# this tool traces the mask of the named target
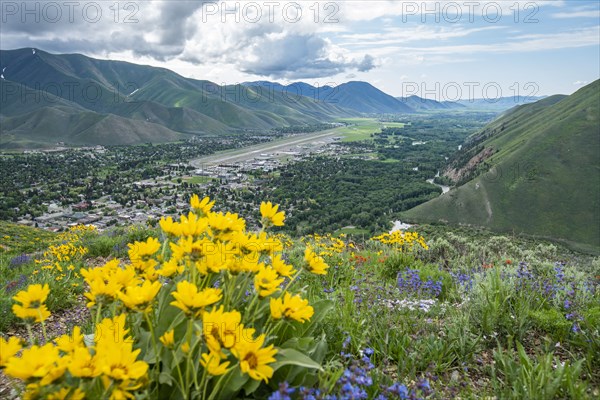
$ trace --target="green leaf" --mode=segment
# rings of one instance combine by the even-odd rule
[[[251,394],[260,386],[261,382],[262,381],[251,379],[243,386],[243,389],[246,395],[250,395]]]
[[[320,324],[330,310],[334,308],[334,301],[325,299],[312,304],[314,310],[314,314],[309,323],[304,324],[305,326],[304,332],[302,332],[300,336],[307,336],[311,334]]]
[[[170,374],[163,372],[161,372],[158,378],[159,384],[167,384],[170,386],[172,386],[173,381],[174,383],[174,379]]]
[[[278,361],[270,365],[276,370],[285,365],[293,365],[308,368],[316,369],[322,371],[321,365],[313,360],[309,357],[302,353],[294,349],[288,348],[284,349],[279,349],[277,355]]]
[[[235,367],[235,369],[229,373],[229,376],[226,375],[221,377],[221,378],[225,379],[225,385],[221,387],[220,393],[218,394],[218,398],[222,400],[235,398],[237,394],[250,378],[247,374],[243,374],[240,370],[239,367]]]

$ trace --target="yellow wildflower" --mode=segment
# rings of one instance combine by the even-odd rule
[[[191,206],[199,215],[204,216],[208,214],[214,205],[215,201],[211,202],[209,197],[204,197],[200,202],[198,195],[194,194],[191,198],[190,203]]]
[[[83,295],[90,300],[87,304],[87,307],[90,308],[94,306],[98,303],[109,303],[116,299],[121,288],[122,288],[122,284],[115,279],[110,279],[116,274],[112,271],[110,271],[110,263],[107,263],[104,267],[88,269],[82,269],[81,273],[89,287],[89,291]],[[118,264],[118,260],[114,261]]]
[[[280,257],[282,256],[278,254],[271,257],[271,263],[272,267],[276,270],[278,274],[284,277],[292,277],[296,272],[293,266],[286,264],[284,260]]]
[[[132,263],[137,270],[144,271],[148,269],[153,268],[157,265],[157,261],[152,257],[160,248],[160,243],[157,238],[149,237],[146,242],[135,242],[132,244],[128,244],[129,249],[128,252],[129,257]]]
[[[27,289],[19,292],[12,299],[21,303],[23,307],[28,308],[38,308],[41,304],[45,302],[50,291],[48,284],[40,285],[42,284],[36,284],[32,285],[29,285]]]
[[[315,274],[324,275],[326,274],[326,271],[329,267],[325,262],[322,257],[318,256],[309,246],[305,250],[305,254],[304,256],[305,260],[308,264],[309,271]]]
[[[234,310],[230,312],[224,312],[223,305],[218,309],[214,309],[210,312],[204,312],[202,317],[203,323],[203,331],[207,345],[210,351],[215,353],[222,354],[221,348],[232,348],[239,339],[240,330],[244,327],[241,324],[241,315],[238,311]]]
[[[27,290],[19,291],[12,299],[22,304],[13,304],[12,309],[13,313],[18,317],[27,321],[43,322],[51,315],[44,302],[45,302],[50,291],[48,284],[36,284],[28,286]]]
[[[206,370],[210,375],[217,376],[225,374],[230,363],[231,362],[225,361],[227,362],[220,363],[221,358],[219,354],[210,352],[211,354],[203,353],[201,357],[200,363]]]
[[[179,231],[179,236],[191,236],[196,237],[201,235],[206,232],[208,225],[208,220],[205,218],[200,218],[195,213],[189,212],[187,216],[183,215],[180,217],[180,221],[178,229]]]
[[[20,339],[16,337],[11,337],[7,340],[1,337],[0,338],[0,368],[4,367],[9,359],[19,352],[22,348]]]
[[[74,352],[77,348],[84,347],[84,338],[81,333],[81,329],[79,326],[75,326],[73,329],[72,335],[68,335],[66,334],[59,337],[55,340],[57,347],[62,351],[69,354]]]
[[[187,281],[182,281],[177,284],[177,290],[171,294],[176,300],[170,303],[172,305],[182,310],[186,315],[198,318],[205,307],[221,300],[222,296],[222,290],[217,288],[207,288],[199,292],[196,285]]]
[[[95,330],[94,339],[96,348],[101,347],[106,343],[114,343],[131,342],[131,339],[126,338],[129,331],[126,327],[126,314],[121,314],[112,318],[105,318],[96,326]]]
[[[254,279],[254,283],[255,289],[258,293],[260,297],[266,297],[272,294],[278,290],[279,286],[284,280],[284,278],[280,278],[275,269],[261,265],[259,270]]]
[[[138,361],[137,358],[141,350],[139,349],[133,350],[133,340],[126,336],[128,331],[125,327],[126,315],[122,314],[111,319],[105,318],[96,328],[95,338],[94,374],[100,374],[117,381],[137,380],[144,376],[148,369],[148,364],[143,361]]]
[[[283,226],[284,224],[285,215],[283,211],[278,211],[280,205],[274,205],[270,202],[262,202],[260,206],[260,210],[262,218],[262,222],[264,227],[272,226]]]
[[[118,343],[110,341],[105,341],[102,347],[96,348],[97,352],[94,358],[94,362],[96,371],[117,381],[137,380],[145,376],[148,369],[148,364],[143,361],[138,361],[137,357],[141,351],[140,349],[132,350],[132,343]]]
[[[24,349],[20,357],[13,357],[9,359],[5,366],[4,372],[7,376],[26,381],[32,378],[36,378],[41,379],[46,377],[55,376],[52,372],[56,369],[59,356],[59,350],[52,343],[48,343],[40,347],[36,345],[31,346],[30,348]]]
[[[159,339],[162,344],[166,347],[168,348],[172,348],[174,344],[174,330],[172,329],[163,334]]]
[[[251,339],[251,333],[255,330],[244,330],[242,336],[244,339],[237,342],[235,346],[231,349],[232,354],[239,360],[241,372],[249,375],[252,379],[268,381],[273,375],[274,370],[268,364],[276,361],[274,357],[277,351],[272,344],[263,348],[265,337],[264,333],[255,339]]]
[[[161,268],[157,270],[158,275],[165,277],[170,277],[176,274],[181,274],[184,270],[184,266],[179,264],[177,259],[171,258],[170,260],[162,264]]]
[[[164,217],[160,219],[159,224],[162,230],[167,234],[171,236],[180,236],[181,234],[181,228],[179,224],[173,221],[172,217],[168,216],[170,217],[164,218]]]
[[[190,344],[186,341],[181,345],[181,349],[183,353],[187,354],[190,350]]]
[[[151,311],[153,301],[161,287],[161,283],[157,281],[152,282],[150,281],[146,281],[140,286],[130,286],[126,288],[125,293],[121,292],[118,293],[119,298],[127,308],[136,311],[146,313]]]
[[[280,319],[284,317],[293,319],[302,323],[310,319],[314,313],[313,307],[309,305],[308,300],[302,298],[298,295],[293,296],[289,293],[286,292],[283,298],[273,299],[275,298],[270,299],[270,304],[271,316],[275,319]]]
[[[243,231],[245,228],[245,220],[238,217],[238,214],[234,214],[227,212],[226,214],[220,213],[214,213],[212,212],[208,214],[208,223],[213,236],[215,238],[222,241],[227,241],[232,239],[236,233]]]
[[[95,368],[95,364],[94,359],[86,347],[80,347],[75,349],[72,355],[69,363],[67,367],[71,375],[75,377],[82,378],[92,378],[99,375],[101,371]]]

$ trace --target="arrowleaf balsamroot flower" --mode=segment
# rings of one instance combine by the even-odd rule
[[[56,392],[48,394],[47,400],[63,400],[67,399],[72,400],[85,400],[85,393],[81,389],[77,388],[73,390],[70,388],[66,388],[64,387]]]
[[[293,296],[289,293],[286,292],[282,298],[275,299],[271,297],[270,302],[271,317],[275,319],[280,319],[284,317],[293,319],[303,323],[311,318],[314,314],[314,310],[312,306],[310,306],[308,300],[302,298],[298,295]]]
[[[159,339],[162,344],[166,347],[168,348],[172,348],[174,344],[174,330],[172,329],[163,334]]]
[[[183,215],[180,218],[180,222],[178,226],[179,235],[190,237],[196,237],[201,235],[206,232],[208,226],[208,222],[206,218],[200,218],[195,213],[189,212],[187,216]]]
[[[190,203],[191,207],[201,216],[207,216],[210,211],[216,202],[214,201],[211,202],[209,197],[204,197],[201,201],[196,193],[191,198]]]
[[[144,262],[148,257],[153,255],[160,249],[161,245],[157,238],[150,237],[144,242],[139,242],[137,241],[132,244],[128,244],[129,249],[128,253],[131,260],[133,261],[139,258],[141,258]]]
[[[7,340],[1,337],[0,338],[0,369],[4,367],[8,360],[20,351],[22,348],[20,339],[16,337],[11,337]]]
[[[27,290],[19,291],[12,299],[22,304],[14,304],[12,307],[13,313],[18,317],[25,320],[32,320],[36,322],[42,322],[50,316],[50,313],[44,303],[46,300],[50,291],[48,284],[36,284],[28,286]]]
[[[125,289],[125,293],[121,292],[118,293],[119,298],[127,308],[136,311],[146,313],[152,310],[152,303],[161,288],[161,283],[158,281],[150,282],[152,281],[146,281],[140,286],[129,286]]]
[[[220,363],[221,358],[219,354],[211,352],[211,354],[203,353],[201,357],[200,363],[206,370],[210,375],[217,376],[225,374],[230,363],[229,361],[224,362]]]
[[[274,205],[270,202],[262,202],[260,206],[260,210],[262,218],[262,222],[264,227],[275,226],[284,226],[285,213],[282,211],[278,211],[280,205]]]
[[[57,362],[59,359],[59,349],[50,342],[40,347],[36,345],[31,346],[30,348],[24,349],[20,357],[13,357],[9,359],[5,366],[4,372],[7,376],[20,379],[26,381],[32,378],[36,378],[40,379],[48,377],[55,377],[53,372],[57,367]],[[49,383],[53,380],[49,380]]]
[[[74,353],[76,349],[81,348],[85,348],[84,337],[81,333],[81,329],[79,326],[75,326],[71,335],[66,334],[59,337],[55,340],[56,345],[61,351],[65,353],[70,354]]]
[[[133,350],[133,339],[127,336],[129,330],[125,329],[126,315],[125,313],[111,319],[106,317],[101,323],[97,325],[94,336],[95,344],[94,348],[95,352],[93,360],[95,374],[102,374],[104,378],[110,378],[113,380],[122,382],[135,381],[145,376],[148,369],[148,364],[143,361],[138,361],[137,357],[141,351],[140,349]]]
[[[110,341],[104,341],[102,346],[96,348],[97,353],[94,357],[95,369],[104,375],[118,381],[122,381],[137,380],[145,376],[149,366],[146,362],[137,360],[137,357],[141,351],[140,349],[132,350],[132,342],[117,343]]]
[[[209,312],[204,312],[202,317],[203,323],[203,331],[207,346],[212,353],[216,353],[220,355],[224,355],[221,349],[226,348],[231,349],[239,340],[240,334],[243,327],[241,324],[241,313],[235,310],[225,313],[223,305],[217,309],[214,309]]]
[[[89,291],[83,295],[90,300],[87,304],[88,309],[94,306],[98,303],[108,303],[114,301],[118,296],[118,294],[123,285],[119,280],[113,278],[116,270],[120,269],[118,266],[118,260],[111,260],[102,267],[86,269],[82,269],[81,273],[89,287]],[[134,272],[132,277],[135,277],[135,270]]]
[[[221,213],[215,213],[211,212],[208,216],[208,222],[212,235],[217,239],[223,241],[231,240],[237,233],[244,231],[245,227],[245,219],[239,218],[238,214],[233,214],[229,212],[225,214]]]
[[[95,368],[95,359],[86,347],[80,347],[75,350],[70,358],[70,361],[68,365],[68,370],[74,377],[85,378],[92,378],[99,375],[100,371]]]
[[[7,376],[21,380],[22,398],[68,399],[75,400],[86,398],[131,399],[179,390],[174,397],[203,398],[235,397],[237,393],[222,392],[231,373],[242,375],[245,381],[254,381],[252,392],[272,379],[277,356],[287,363],[286,355],[275,347],[283,342],[281,319],[306,323],[316,313],[308,301],[290,290],[291,284],[303,271],[284,259],[283,250],[294,243],[280,235],[271,235],[267,228],[284,225],[285,215],[279,206],[265,201],[260,208],[263,228],[259,233],[246,232],[246,221],[237,214],[212,211],[215,201],[195,195],[190,200],[191,212],[174,220],[170,217],[159,220],[163,232],[159,239],[152,237],[129,245],[129,261],[114,259],[99,267],[79,268],[77,264],[86,250],[72,245],[53,246],[39,272],[50,271],[84,279],[87,289],[84,294],[95,318],[92,343],[88,343],[84,330],[76,325],[71,333],[60,336],[43,346],[25,348],[18,338],[0,339],[0,368]],[[15,295],[13,311],[29,323],[46,319],[50,314],[44,304],[49,294],[49,285],[33,285]],[[315,238],[315,246],[305,252],[305,269],[316,274],[325,274],[328,267],[323,259],[326,255]],[[177,357],[177,371],[171,370],[170,389],[165,386],[161,356]],[[337,252],[346,247],[341,240],[329,246]]]
[[[176,274],[181,274],[184,270],[184,266],[179,264],[178,260],[176,258],[172,258],[168,261],[163,263],[161,268],[157,270],[158,275],[168,278]]]
[[[308,263],[308,267],[309,271],[315,274],[324,275],[326,274],[326,271],[329,267],[325,262],[323,258],[319,256],[309,247],[306,247],[304,257],[306,262]]]
[[[126,314],[121,314],[112,318],[104,318],[96,327],[94,335],[95,346],[96,348],[101,347],[103,343],[112,341],[117,343],[132,342],[132,340],[126,336],[130,330],[125,328],[126,318]]]
[[[180,236],[181,230],[179,223],[173,221],[173,218],[169,216],[170,217],[162,217],[159,222],[159,225],[164,233],[171,236]]]
[[[187,281],[182,281],[177,284],[177,290],[171,294],[176,300],[170,303],[172,305],[182,310],[186,315],[198,318],[205,307],[221,300],[222,296],[222,290],[217,288],[209,288],[199,291],[196,285]]]
[[[279,275],[290,278],[297,272],[291,265],[285,263],[285,262],[278,253],[271,258],[271,263],[272,267],[276,270]]]
[[[277,361],[274,357],[277,351],[272,344],[266,347],[262,347],[265,340],[265,335],[263,334],[252,340],[254,329],[244,329],[240,339],[231,350],[233,355],[239,360],[241,372],[249,375],[252,379],[268,381],[273,375],[274,369],[267,364]]]
[[[255,276],[254,281],[254,286],[260,297],[266,297],[272,294],[278,290],[279,286],[284,280],[284,278],[279,278],[276,270],[272,268],[261,265],[258,272]]]

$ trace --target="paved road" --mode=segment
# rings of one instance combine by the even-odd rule
[[[269,142],[238,149],[229,150],[222,152],[199,158],[190,161],[190,164],[195,167],[218,164],[239,162],[251,159],[256,157],[263,153],[271,153],[287,151],[294,147],[304,144],[310,144],[320,140],[338,136],[342,136],[337,128],[330,130],[293,136],[289,138],[280,139]]]

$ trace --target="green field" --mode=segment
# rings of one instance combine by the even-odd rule
[[[372,134],[380,132],[382,128],[400,127],[400,128],[404,127],[404,123],[388,122],[381,122],[373,118],[351,118],[339,120],[343,122],[350,124],[349,126],[338,128],[338,132],[344,137],[343,142],[359,141],[369,139]]]

